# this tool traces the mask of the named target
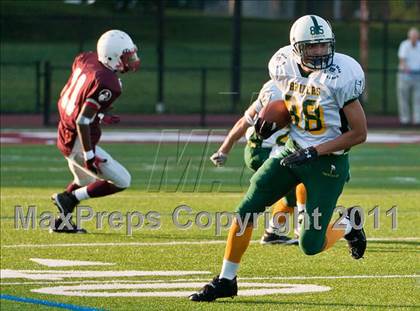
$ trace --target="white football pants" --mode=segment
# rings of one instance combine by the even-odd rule
[[[84,168],[84,160],[82,147],[79,139],[77,139],[70,155],[66,159],[68,162],[68,166],[74,177],[74,183],[80,186],[85,186],[99,179],[109,181],[119,188],[129,188],[131,181],[131,177],[128,171],[118,162],[111,157],[105,150],[98,146],[95,147],[95,155],[102,159],[106,159],[107,161],[99,165],[101,172],[100,174],[96,175],[92,172]]]

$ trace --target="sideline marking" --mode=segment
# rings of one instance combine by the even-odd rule
[[[52,301],[44,300],[29,298],[13,296],[12,295],[0,294],[0,299],[13,301],[27,303],[39,305],[43,305],[53,307],[70,310],[81,311],[91,311],[102,310],[90,307],[79,306],[75,305],[56,302]]]

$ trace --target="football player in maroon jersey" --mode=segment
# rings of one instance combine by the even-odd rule
[[[60,215],[52,226],[52,231],[56,232],[77,233],[85,233],[86,231],[76,226],[71,219],[72,212],[81,200],[91,198],[107,196],[125,189],[130,185],[131,177],[128,171],[105,151],[97,145],[101,135],[100,123],[118,123],[120,119],[107,113],[112,107],[113,103],[121,93],[121,83],[117,74],[137,70],[141,64],[137,54],[137,48],[130,37],[125,32],[117,30],[109,30],[99,38],[97,45],[97,52],[85,52],[78,55],[73,62],[72,73],[62,91],[58,103],[58,109],[60,117],[58,128],[58,137],[57,146],[68,162],[69,168],[75,178],[67,187],[66,191],[53,195],[52,200],[59,210]]]

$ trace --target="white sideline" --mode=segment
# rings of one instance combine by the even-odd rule
[[[188,245],[200,245],[219,244],[223,244],[227,241],[223,240],[206,240],[202,241],[181,241],[159,242],[133,242],[117,243],[113,242],[95,243],[71,243],[49,244],[27,244],[5,245],[1,245],[1,248],[37,248],[60,247],[90,247],[113,246],[165,246]],[[420,241],[420,237],[397,237],[395,238],[368,238],[368,241]],[[251,243],[259,243],[259,240],[252,240]]]

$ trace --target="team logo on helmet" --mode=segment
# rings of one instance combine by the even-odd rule
[[[311,36],[312,35],[319,35],[324,34],[323,26],[318,24],[318,23],[315,17],[313,16],[311,16],[312,22],[313,20],[314,25],[310,27]]]
[[[112,96],[112,92],[108,89],[104,89],[100,91],[98,99],[101,102],[105,102],[110,100]]]

